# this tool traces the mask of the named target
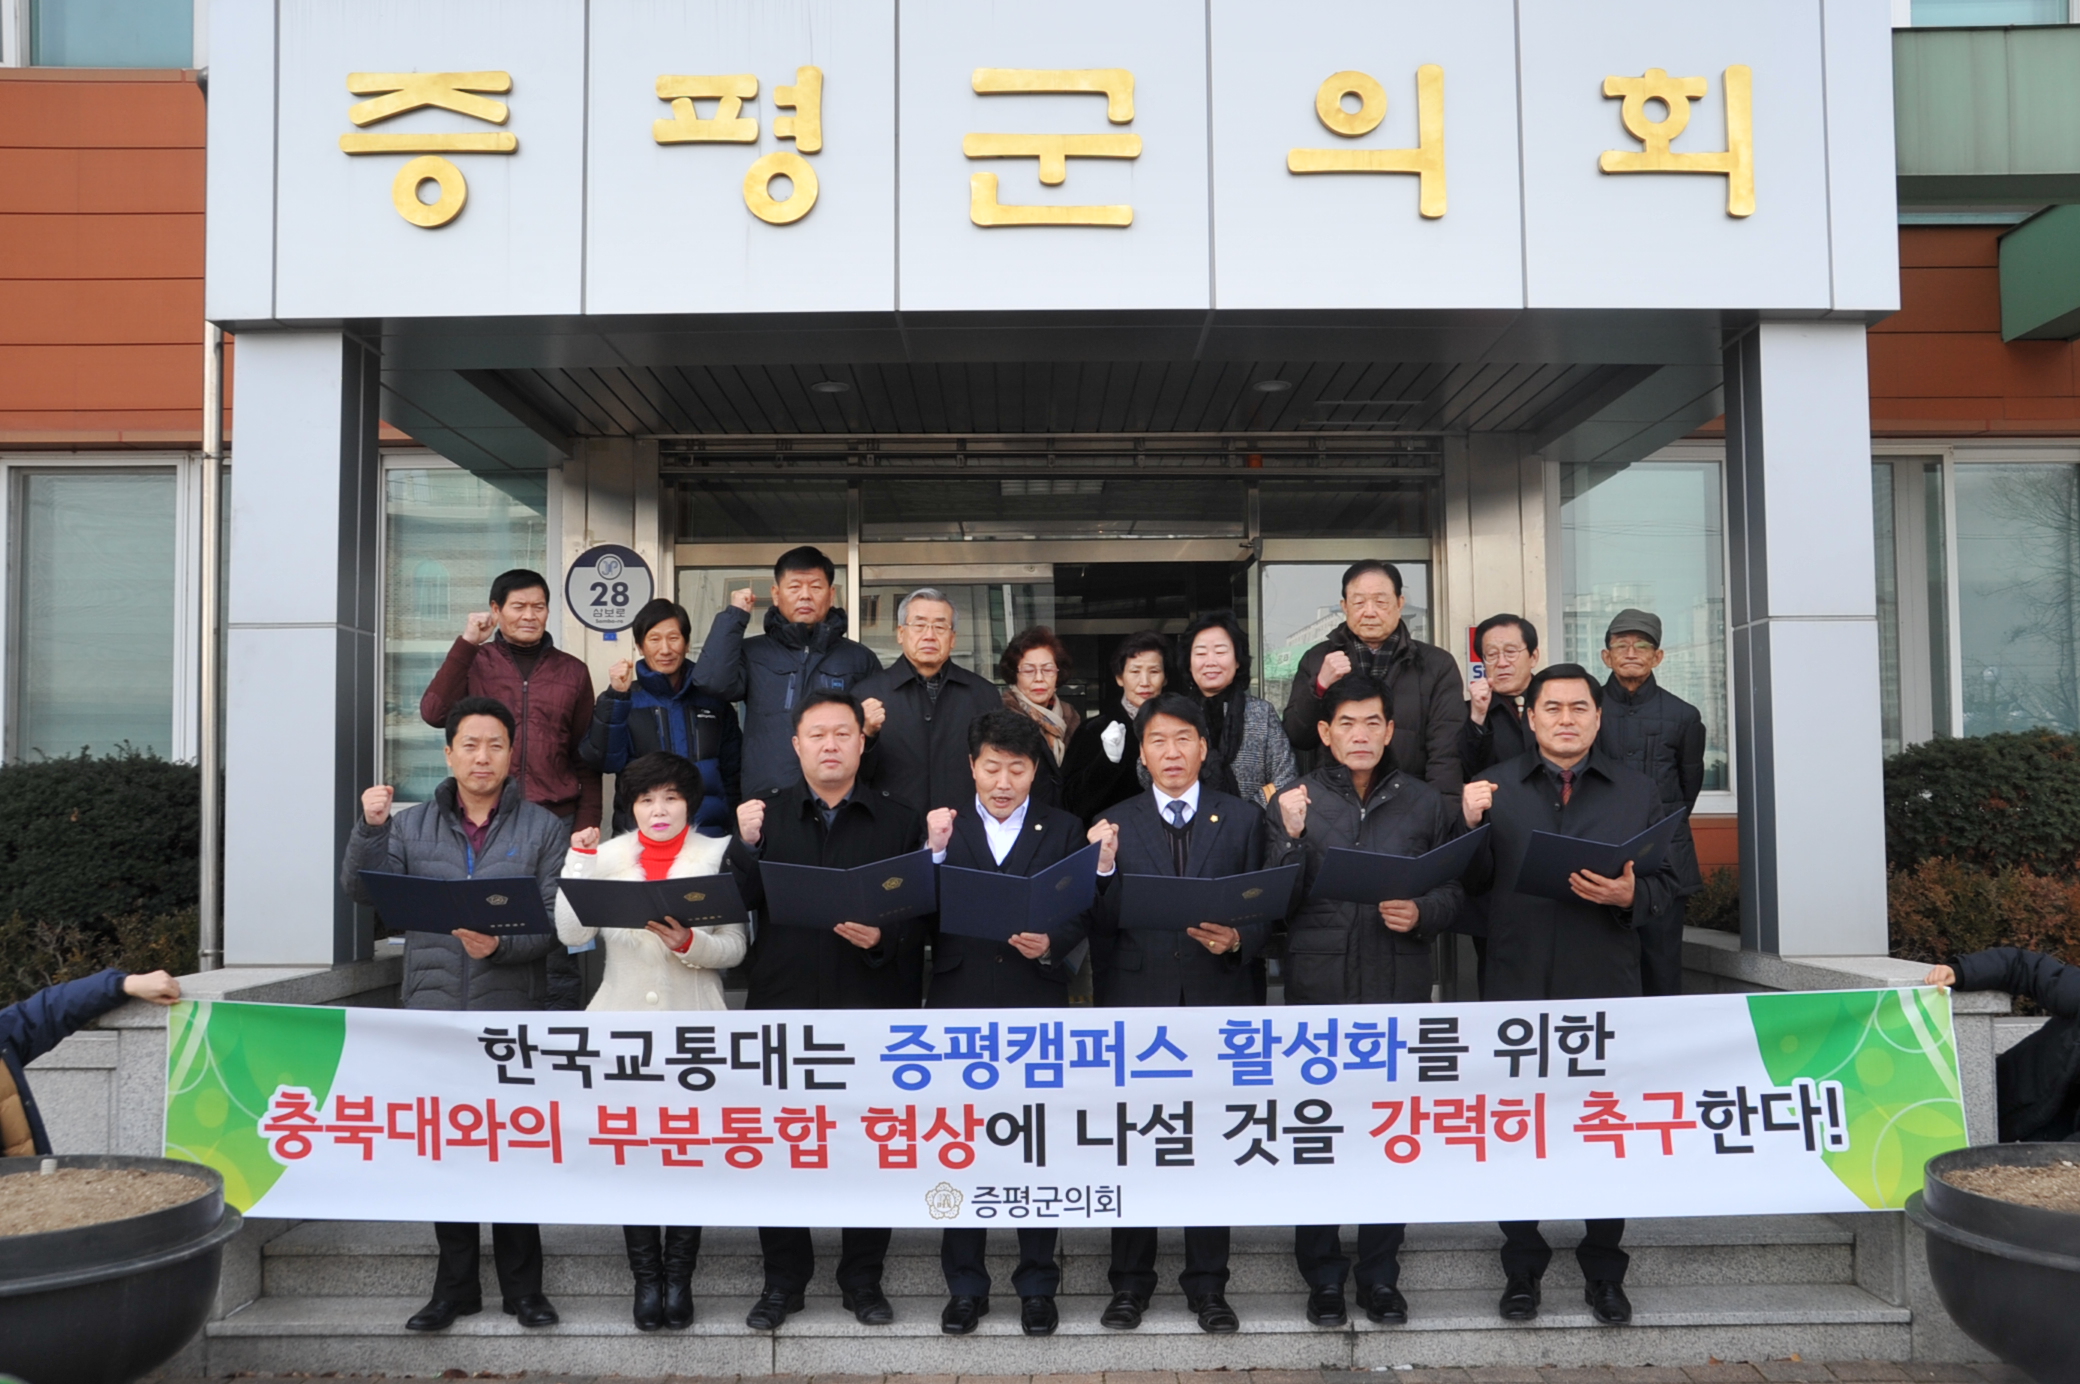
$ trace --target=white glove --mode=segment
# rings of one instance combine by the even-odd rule
[[[1121,763],[1127,736],[1127,726],[1122,722],[1113,722],[1106,727],[1101,734],[1101,745],[1109,761],[1115,764]]]

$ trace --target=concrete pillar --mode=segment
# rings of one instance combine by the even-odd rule
[[[637,656],[628,631],[611,641],[579,624],[562,601],[562,577],[576,557],[594,545],[613,542],[634,549],[651,566],[658,596],[676,599],[672,569],[672,548],[666,540],[661,502],[657,442],[622,438],[581,439],[576,454],[562,469],[560,535],[552,535],[552,603],[562,612],[555,634],[561,646],[589,664],[596,690],[608,685],[607,670],[619,659]],[[704,636],[709,613],[694,612],[696,641]]]
[[[1763,322],[1726,349],[1724,356],[1735,757],[1740,829],[1743,946],[1783,955],[1881,955],[1888,952],[1877,638],[1865,329],[1859,322]]]
[[[372,782],[380,717],[377,674],[380,471],[377,452],[379,352],[348,332],[329,330],[241,333],[235,479],[231,487],[227,667],[225,946],[227,965],[328,964],[369,955],[371,934],[337,883],[342,852],[360,791]]]
[[[1446,438],[1444,457],[1444,569],[1437,598],[1440,615],[1434,641],[1454,654],[1464,668],[1467,661],[1467,629],[1493,614],[1511,612],[1530,619],[1547,639],[1546,530],[1546,464],[1527,449],[1528,437],[1514,433],[1472,433],[1463,439]]]

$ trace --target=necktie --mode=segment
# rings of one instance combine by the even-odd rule
[[[1561,769],[1560,774],[1561,794],[1563,806],[1567,805],[1571,799],[1572,788],[1575,774],[1573,769]]]
[[[1186,824],[1186,814],[1188,810],[1188,804],[1182,800],[1173,800],[1166,805],[1166,810],[1169,814],[1175,828],[1182,830]]]

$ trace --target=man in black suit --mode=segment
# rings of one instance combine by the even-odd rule
[[[1467,780],[1496,764],[1514,758],[1534,747],[1521,704],[1539,662],[1538,631],[1533,623],[1519,614],[1500,613],[1483,620],[1475,629],[1475,645],[1479,650],[1485,676],[1471,681],[1467,716],[1460,742],[1463,771]],[[1476,982],[1481,998],[1486,998],[1488,927],[1485,899],[1469,899],[1454,929],[1473,938],[1476,954]]]
[[[1488,818],[1493,828],[1466,878],[1471,891],[1488,895],[1490,936],[1484,1000],[1529,1001],[1634,996],[1641,994],[1639,946],[1635,930],[1669,910],[1676,898],[1676,877],[1666,858],[1642,870],[1629,861],[1617,879],[1579,871],[1568,879],[1573,898],[1565,903],[1516,891],[1530,836],[1539,831],[1600,841],[1626,841],[1664,816],[1656,785],[1597,748],[1604,689],[1580,665],[1560,663],[1535,675],[1527,691],[1525,720],[1536,746],[1468,783],[1461,804],[1469,828]],[[1621,1285],[1629,1258],[1620,1247],[1624,1219],[1589,1219],[1576,1256],[1586,1281],[1585,1298],[1597,1320],[1610,1326],[1630,1322],[1632,1309]],[[1539,1313],[1539,1281],[1552,1255],[1535,1221],[1503,1223],[1502,1263],[1508,1282],[1499,1307],[1504,1320],[1530,1320]]]
[[[1080,819],[1032,799],[1033,784],[1048,750],[1037,724],[1023,714],[999,709],[974,719],[968,733],[975,803],[956,814],[946,866],[1028,877],[1085,847]],[[1004,943],[941,931],[935,943],[929,1006],[943,1009],[1064,1006],[1069,969],[1062,961],[1085,936],[1080,918],[1049,933],[1019,932]],[[952,1227],[942,1233],[942,1265],[950,1296],[941,1321],[946,1334],[970,1334],[989,1309],[990,1278],[985,1262],[986,1230]],[[1026,1335],[1051,1335],[1059,1324],[1055,1298],[1061,1275],[1055,1256],[1058,1232],[1052,1227],[1020,1227],[1017,1232],[1020,1258],[1011,1280],[1022,1301],[1021,1327]]]
[[[760,861],[847,869],[906,854],[926,844],[942,859],[952,833],[952,812],[936,810],[922,826],[916,814],[857,781],[865,723],[858,703],[846,691],[811,690],[793,712],[793,744],[803,775],[794,785],[742,803],[737,810],[739,834],[729,848],[729,864],[745,881],[746,904],[757,909],[765,903],[757,871]],[[748,1009],[914,1008],[919,1002],[924,925],[916,919],[883,928],[846,922],[827,933],[766,917],[749,954]],[[815,1261],[809,1229],[762,1227],[760,1233],[766,1276],[765,1290],[745,1319],[754,1330],[776,1330],[790,1313],[800,1310]],[[846,1228],[836,1275],[844,1306],[864,1325],[887,1325],[894,1313],[880,1286],[890,1230]]]
[[[1003,708],[1002,693],[992,682],[952,661],[957,639],[957,609],[941,591],[929,587],[915,590],[898,603],[896,637],[902,653],[893,665],[866,678],[857,687],[869,736],[862,777],[916,813],[965,806],[972,793],[967,758],[969,724],[980,715]]]
[[[1269,933],[1267,922],[1233,928],[1205,922],[1184,932],[1135,930],[1132,918],[1121,918],[1120,874],[1219,879],[1264,868],[1264,813],[1255,805],[1199,783],[1210,740],[1204,715],[1193,701],[1168,692],[1146,702],[1137,714],[1134,729],[1152,788],[1108,810],[1090,829],[1089,839],[1100,843],[1100,893],[1093,914],[1094,947],[1103,940],[1103,965],[1096,975],[1098,1004],[1113,1006],[1253,1006],[1258,1002],[1250,966]],[[1228,1227],[1187,1227],[1181,1287],[1203,1330],[1226,1334],[1239,1329],[1239,1319],[1225,1298],[1230,1237]],[[1123,1227],[1112,1232],[1111,1301],[1100,1317],[1101,1325],[1119,1330],[1138,1327],[1155,1288],[1156,1229]]]

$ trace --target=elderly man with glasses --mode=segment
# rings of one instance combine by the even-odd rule
[[[995,684],[952,661],[958,631],[956,610],[950,599],[936,588],[919,588],[897,605],[897,640],[902,653],[892,666],[865,679],[857,686],[869,739],[860,777],[921,818],[936,808],[968,808],[975,797],[967,743],[970,725],[977,717],[1003,708],[1002,692]]]

